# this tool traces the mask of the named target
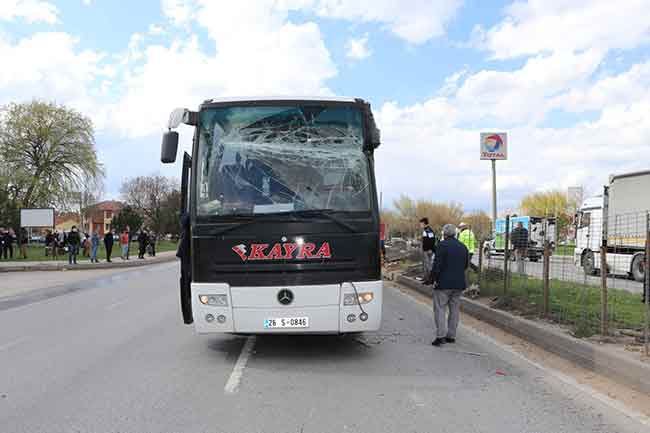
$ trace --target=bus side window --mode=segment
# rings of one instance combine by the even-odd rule
[[[590,224],[590,213],[582,213],[580,219],[580,223],[579,228],[581,228],[588,227]]]

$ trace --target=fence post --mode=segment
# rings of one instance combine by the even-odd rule
[[[643,294],[645,298],[645,325],[643,328],[643,341],[645,348],[645,356],[650,356],[650,342],[647,340],[650,339],[648,335],[650,332],[650,212],[646,213],[645,226],[645,257],[643,269],[644,284],[643,287]]]
[[[505,224],[505,230],[504,237],[505,235],[504,244],[504,295],[508,294],[508,286],[509,280],[508,276],[509,272],[508,270],[509,264],[509,256],[510,256],[509,252],[510,230],[510,216],[507,214]]]
[[[601,284],[601,336],[608,336],[608,301],[607,278],[608,273],[607,262],[607,248],[606,244],[601,246],[600,253],[600,262]],[[605,243],[605,240],[602,241]]]
[[[544,241],[543,264],[543,317],[548,319],[550,307],[550,242],[547,240]]]

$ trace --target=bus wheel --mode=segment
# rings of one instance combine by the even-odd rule
[[[596,275],[595,260],[594,255],[592,251],[585,251],[587,252],[583,253],[582,260],[582,266],[584,271],[586,275]]]
[[[631,274],[635,281],[641,282],[645,280],[645,258],[643,254],[638,254],[633,257],[631,268]]]

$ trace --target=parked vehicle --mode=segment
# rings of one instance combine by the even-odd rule
[[[556,218],[548,218],[525,216],[516,216],[510,218],[509,233],[521,222],[524,228],[528,230],[529,239],[527,252],[529,260],[534,261],[540,260],[543,254],[544,246],[544,242],[548,240],[552,249],[555,247],[556,231]],[[505,254],[506,224],[506,218],[501,218],[496,220],[494,237],[483,244],[483,253],[486,258],[493,256],[502,256]],[[514,250],[510,239],[508,246],[510,259],[514,261]]]
[[[644,265],[647,215],[650,210],[650,171],[642,171],[610,176],[609,182],[602,195],[589,198],[584,202],[577,215],[576,246],[574,253],[574,263],[582,267],[585,273],[591,275],[598,273],[601,267],[601,246],[605,247],[607,251],[606,261],[608,274],[633,277],[636,281],[643,281],[645,276]]]

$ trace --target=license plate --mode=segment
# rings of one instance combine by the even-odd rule
[[[264,320],[264,329],[289,328],[309,328],[309,317],[292,317],[290,318],[270,318]]]

